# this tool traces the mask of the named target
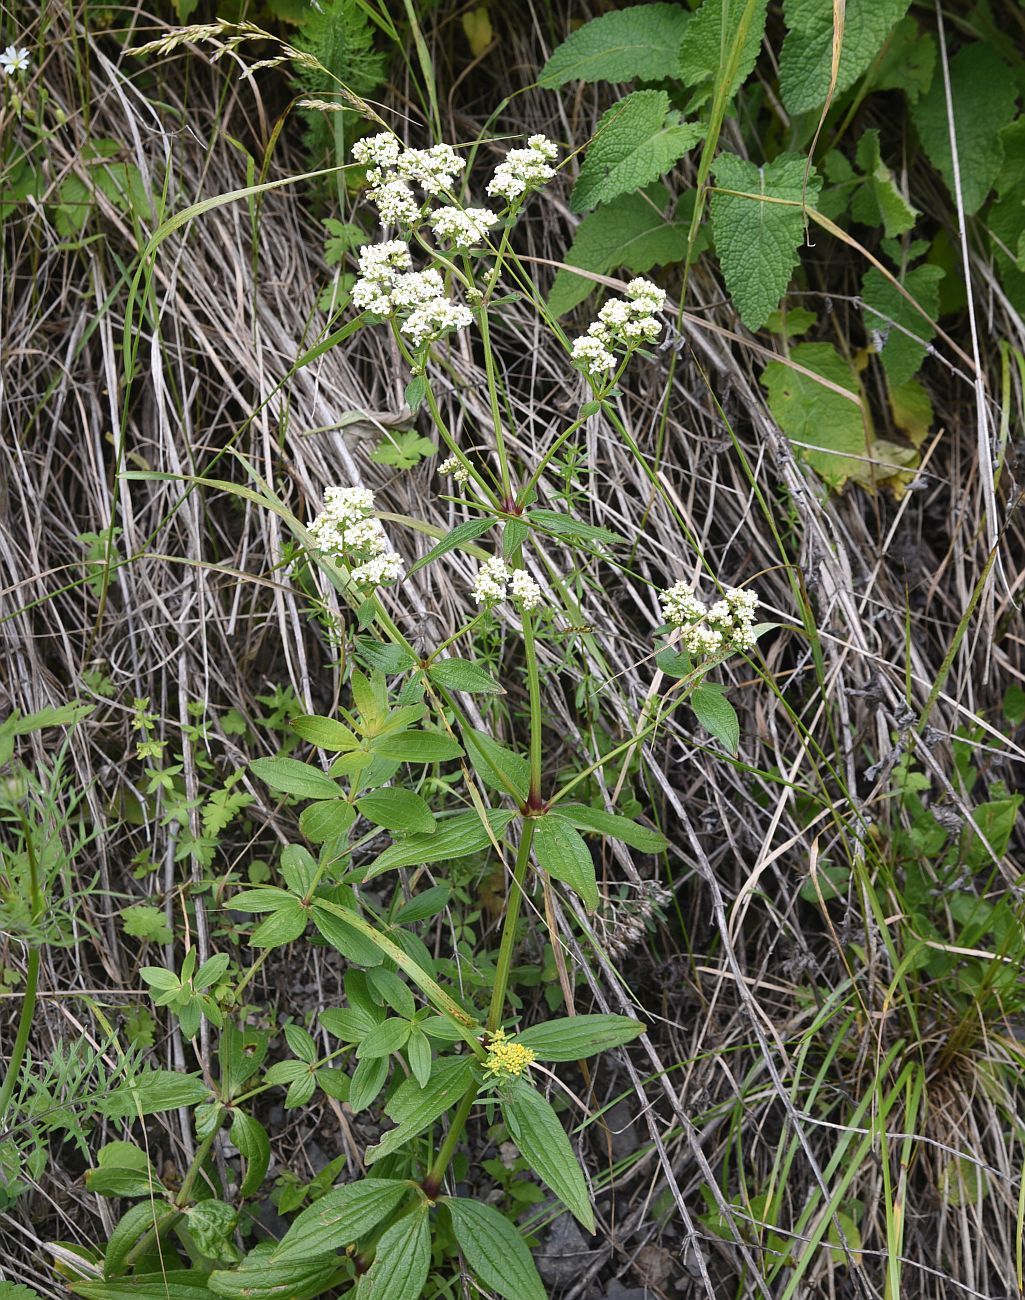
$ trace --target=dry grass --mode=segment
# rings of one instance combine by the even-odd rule
[[[953,1044],[941,1000],[914,1033],[892,966],[894,918],[883,882],[887,844],[868,828],[891,823],[891,767],[906,753],[933,779],[933,795],[963,820],[973,816],[954,778],[953,734],[972,725],[1000,744],[1000,775],[1014,788],[1025,752],[998,737],[1002,692],[1022,679],[1021,588],[1025,546],[1015,465],[1006,463],[997,495],[998,560],[988,575],[976,389],[941,350],[927,371],[940,418],[918,481],[900,502],[858,490],[826,498],[773,425],[756,378],[760,368],[709,270],[697,268],[679,348],[636,370],[622,405],[639,457],[596,415],[586,427],[579,515],[638,539],[626,566],[584,562],[573,576],[582,626],[545,650],[553,764],[593,759],[607,735],[623,738],[659,685],[651,654],[658,586],[709,570],[728,582],[755,581],[779,630],[766,640],[760,674],[737,670],[732,697],[743,717],[742,764],[723,760],[680,712],[624,776],[670,834],[672,905],[642,943],[606,962],[580,941],[591,923],[559,900],[552,910],[569,961],[583,971],[577,1008],[642,1009],[653,1030],[640,1048],[597,1072],[594,1108],[627,1093],[637,1148],[599,1199],[600,1238],[564,1295],[585,1300],[613,1274],[668,1295],[781,1297],[789,1272],[772,1264],[810,1239],[829,1191],[856,1166],[842,1203],[861,1202],[861,1252],[816,1249],[797,1295],[883,1296],[886,1249],[884,1161],[906,1196],[903,1296],[1010,1295],[1022,1159],[1021,1053],[1011,1025],[982,1024]],[[338,670],[292,564],[281,562],[287,536],[277,517],[209,488],[123,478],[120,468],[247,481],[238,453],[304,518],[331,482],[370,481],[385,509],[448,527],[460,517],[440,496],[431,461],[401,474],[369,463],[371,438],[403,421],[403,374],[384,331],[365,331],[286,378],[325,324],[314,303],[328,276],[308,185],[213,208],[167,239],[152,258],[130,385],[123,356],[127,284],[143,243],[129,215],[101,196],[88,245],[69,249],[40,204],[7,223],[4,245],[0,703],[29,712],[78,696],[97,707],[71,738],[69,756],[93,832],[68,878],[79,892],[73,946],[47,950],[33,1055],[82,1038],[114,1060],[93,1004],[110,1016],[138,1001],[138,949],[121,934],[118,907],[148,896],[181,925],[182,891],[201,868],[175,859],[182,828],[162,825],[154,799],[138,825],[117,816],[144,777],[132,754],[132,700],[147,697],[176,750],[193,701],[211,707],[210,739],[183,743],[184,780],[196,789],[207,753],[221,775],[257,755],[222,727],[225,709],[238,709],[269,753],[277,747],[258,697],[287,682],[309,711],[324,711],[339,692]],[[245,148],[259,161],[281,103],[276,72],[248,80],[191,48],[146,71],[108,38],[78,37],[76,70],[66,12],[52,7],[43,83],[68,120],[48,146],[48,183],[82,174],[86,139],[114,138],[169,214],[247,183]],[[0,1226],[5,1276],[58,1295],[43,1242],[97,1243],[111,1227],[110,1206],[82,1188],[82,1155],[67,1143]],[[559,430],[580,393],[562,353],[525,307],[507,307],[496,337],[525,462]],[[548,32],[527,7],[521,24],[479,68],[447,67],[448,27],[427,34],[438,60],[446,139],[475,139],[489,111],[543,60]],[[1020,373],[1001,386],[1000,340],[1025,345],[1025,331],[972,251],[987,426],[1020,429]],[[430,644],[466,607],[467,567],[458,559],[422,570],[391,601],[396,618]],[[585,142],[604,104],[589,87],[577,96],[536,93],[516,99],[495,129]],[[490,445],[482,362],[464,338],[451,354],[443,410],[464,446]],[[338,968],[316,956],[254,985],[254,1000],[292,1012],[336,997]],[[535,199],[520,247],[544,282],[571,238],[565,185]],[[278,1162],[308,1176],[301,1157],[316,1131],[329,1146],[335,1116],[293,1118],[275,1137]],[[822,859],[854,866],[847,905],[808,903],[798,892]],[[85,581],[79,535],[109,527],[121,528],[107,589]],[[147,1139],[170,1166],[189,1158],[189,1127],[172,1116]],[[954,1154],[986,1172],[986,1195],[943,1194]],[[623,854],[604,863],[610,895],[641,884],[652,868]],[[594,1177],[609,1183],[607,1135],[593,1122],[579,1138]],[[245,780],[261,811],[258,852],[289,831],[260,787]],[[287,128],[270,162],[271,180],[307,169]],[[401,130],[413,95],[400,83],[383,95],[380,111]],[[155,1041],[153,1059],[182,1069],[191,1051],[175,1033]],[[553,543],[536,553],[542,586],[575,561]],[[244,866],[255,850],[229,837],[213,870]],[[748,1195],[777,1186],[773,1236]],[[981,583],[980,612],[947,666],[959,622]],[[811,295],[840,292],[823,247]],[[858,336],[857,311],[836,296],[837,335]],[[207,949],[211,896],[196,894],[198,944]],[[620,902],[603,919],[610,950],[629,910]],[[143,851],[158,863],[153,875],[133,880],[132,858]],[[1021,898],[1013,853],[996,883]],[[907,1115],[909,1064],[922,1092],[917,1114]],[[360,1126],[335,1132],[339,1150],[360,1147]],[[825,800],[810,819],[793,786]],[[4,999],[4,1051],[18,999]],[[47,761],[47,737],[34,737],[35,760]]]

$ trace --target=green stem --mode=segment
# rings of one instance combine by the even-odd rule
[[[530,779],[529,800],[532,805],[539,806],[541,795],[541,740],[542,742],[540,687],[536,648],[531,613],[524,611],[522,621],[530,706]]]
[[[37,994],[40,963],[40,953],[38,947],[30,947],[28,957],[25,989],[15,1041],[0,1093],[0,1119],[5,1115],[11,1100],[20,1072],[21,1065],[26,1051],[33,1021]]]
[[[524,883],[529,859],[534,827],[533,819],[527,818],[524,822],[515,865],[513,878],[507,899],[494,985],[487,1023],[488,1030],[493,1032],[501,1026],[514,946],[515,932],[524,890]]]
[[[423,1185],[424,1191],[433,1199],[441,1188],[444,1177],[477,1096],[478,1086],[476,1079],[465,1092],[453,1117],[446,1137],[428,1173]]]
[[[508,509],[512,501],[509,469],[500,412],[497,379],[490,337],[487,307],[485,303],[479,310],[478,317],[486,370],[489,402],[490,406],[500,470],[503,509]]]

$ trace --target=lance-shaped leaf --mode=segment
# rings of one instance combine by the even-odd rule
[[[645,1027],[642,1023],[629,1017],[610,1014],[587,1014],[558,1018],[529,1028],[516,1035],[515,1041],[531,1049],[539,1060],[557,1062],[582,1060],[631,1041],[643,1032]]]
[[[456,1240],[467,1262],[484,1286],[508,1300],[546,1300],[546,1292],[529,1251],[519,1231],[501,1212],[482,1202],[461,1198],[442,1198],[451,1216]]]
[[[569,886],[582,900],[590,912],[597,908],[599,900],[594,864],[589,847],[569,819],[556,812],[551,812],[535,819],[533,845],[537,864],[554,878]]]
[[[274,1262],[306,1258],[325,1253],[353,1244],[391,1213],[410,1192],[409,1184],[398,1180],[365,1178],[357,1182],[333,1188],[298,1215],[273,1251],[271,1258]]]
[[[560,1199],[588,1232],[594,1232],[595,1226],[593,1211],[584,1177],[562,1125],[552,1106],[525,1080],[515,1080],[509,1086],[502,1100],[503,1114],[514,1141],[532,1169]]]

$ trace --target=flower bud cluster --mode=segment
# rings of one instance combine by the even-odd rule
[[[315,546],[322,552],[344,561],[349,567],[350,578],[358,586],[370,589],[398,580],[404,571],[401,557],[389,547],[382,523],[372,515],[374,504],[374,494],[367,488],[334,486],[325,489],[323,510],[308,526]]]
[[[412,187],[416,184],[428,196],[435,196],[451,187],[466,164],[449,144],[440,144],[427,149],[403,149],[398,138],[388,131],[360,140],[353,146],[353,158],[367,167],[367,178],[370,184],[368,194],[378,209],[382,224],[408,226],[414,224],[421,215],[423,204],[416,196]]]
[[[456,249],[464,250],[479,246],[486,240],[488,230],[498,222],[498,215],[485,208],[470,207],[462,209],[451,205],[439,209],[428,217],[428,223],[437,238],[448,243]]]
[[[759,602],[757,596],[749,590],[738,588],[726,588],[722,598],[707,607],[684,581],[680,581],[662,594],[661,611],[665,622],[681,630],[680,643],[689,654],[702,656],[749,649],[754,643],[753,617]]]
[[[455,455],[447,458],[438,465],[438,472],[444,475],[451,475],[457,484],[464,485],[469,481],[470,472]]]
[[[593,378],[615,369],[617,352],[628,353],[647,342],[654,342],[662,329],[656,315],[664,306],[666,293],[649,280],[639,276],[628,284],[625,298],[611,299],[600,308],[597,320],[590,325],[586,335],[575,340],[571,352],[573,362]]]
[[[539,586],[524,568],[513,569],[500,557],[495,556],[483,563],[471,588],[471,595],[475,602],[489,607],[510,598],[525,612],[535,609],[542,603],[542,594]]]
[[[556,174],[551,164],[557,156],[559,148],[542,134],[535,134],[528,139],[526,148],[510,149],[503,162],[499,164],[492,179],[487,186],[487,194],[504,198],[512,204],[529,192],[542,186]]]
[[[352,302],[358,309],[370,311],[377,315],[403,317],[399,328],[412,347],[418,349],[451,331],[463,328],[472,322],[472,314],[468,308],[447,298],[442,274],[432,267],[418,272],[411,270],[412,262],[408,247],[403,241],[393,240],[381,244],[361,247],[358,259],[360,276],[352,290]]]

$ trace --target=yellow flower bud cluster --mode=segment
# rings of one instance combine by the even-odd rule
[[[484,1069],[486,1074],[490,1074],[496,1077],[519,1077],[536,1058],[534,1052],[518,1043],[508,1041],[504,1030],[499,1029],[492,1036],[488,1045]]]

